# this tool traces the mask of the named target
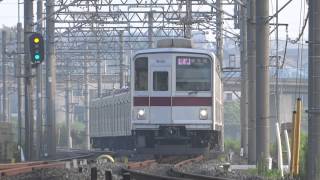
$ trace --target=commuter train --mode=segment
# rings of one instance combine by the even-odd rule
[[[211,149],[221,149],[223,142],[223,122],[222,117],[223,109],[222,102],[223,98],[222,91],[222,83],[220,75],[221,66],[213,53],[204,50],[192,48],[192,44],[190,40],[184,39],[167,39],[158,41],[157,48],[146,49],[138,51],[132,58],[131,65],[131,86],[127,91],[113,94],[108,96],[92,100],[90,106],[90,135],[91,143],[93,148],[124,149],[135,149],[139,152],[145,153],[162,154],[189,154],[204,153]]]

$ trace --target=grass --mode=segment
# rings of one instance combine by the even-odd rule
[[[269,180],[277,180],[281,178],[281,174],[279,170],[271,170],[263,171],[263,172],[259,174],[259,173],[258,169],[254,168],[256,169],[250,169],[246,171],[249,174],[253,176],[263,176],[263,177],[268,179]]]

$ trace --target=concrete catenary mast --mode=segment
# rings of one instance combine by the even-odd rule
[[[49,156],[55,156],[56,152],[56,128],[55,130],[56,124],[55,98],[56,92],[56,60],[54,43],[54,37],[55,21],[54,10],[55,0],[47,0],[46,3],[46,101],[46,113],[47,129],[47,133],[48,153]]]
[[[6,122],[7,122],[9,118],[8,117],[8,99],[7,86],[6,69],[7,64],[6,49],[7,34],[6,30],[3,30],[2,33],[2,82],[3,87],[2,89],[3,97],[2,101],[3,105],[3,121]]]
[[[222,0],[217,0],[216,3],[216,55],[219,62],[222,70],[223,64],[223,57],[224,59],[223,50],[223,34],[222,36],[223,29],[223,25],[222,4]],[[220,148],[221,146],[221,151],[224,151],[224,128],[222,128],[221,137]],[[223,93],[223,82],[222,85],[222,90],[221,90]],[[222,119],[224,118],[222,112]],[[223,113],[223,108],[222,111]],[[222,123],[224,122],[223,120]],[[222,71],[221,72],[222,74]],[[223,98],[222,99],[223,101]]]
[[[70,113],[70,101],[69,103],[70,97],[70,88],[71,74],[70,69],[71,71],[70,64],[71,63],[66,63],[66,68],[68,72],[67,73],[65,92],[65,115],[66,119],[67,135],[67,145],[68,149],[70,149],[72,148],[71,133]]]
[[[37,93],[36,104],[37,114],[36,119],[36,123],[37,131],[36,129],[37,134],[36,138],[37,152],[37,159],[39,159],[41,155],[42,139],[43,132],[42,119],[42,94],[42,70],[42,66],[40,63],[37,67],[36,72],[36,89]],[[41,33],[42,35],[42,21],[40,21],[43,17],[42,10],[43,12],[43,0],[38,0],[37,3],[37,18],[38,22],[37,27],[37,32]]]
[[[312,180],[319,180],[320,178],[320,142],[320,87],[320,25],[320,18],[319,14],[320,8],[320,2],[317,0],[309,0],[309,13],[310,17],[309,22],[309,61],[308,84],[309,82],[308,90],[309,94],[308,99],[308,117],[309,121],[308,128],[308,149],[307,178],[305,179]]]
[[[153,13],[151,10],[148,14],[148,46],[149,48],[153,48]]]
[[[18,98],[18,129],[19,127],[18,134],[18,144],[21,148],[22,146],[22,130],[23,114],[24,110],[23,101],[24,96],[23,91],[23,87],[22,68],[22,45],[22,24],[20,21],[17,25],[17,67],[17,75],[16,73],[17,78]]]
[[[256,143],[257,163],[266,167],[269,159],[270,154],[269,149],[269,125],[270,121],[269,102],[269,20],[268,22],[269,14],[269,0],[260,0],[259,3],[256,3]]]
[[[120,89],[124,87],[125,85],[125,74],[124,65],[125,67],[124,60],[124,32],[122,29],[119,33],[119,40],[120,46],[119,44],[120,55],[119,53],[120,61],[120,74],[119,72],[120,76]]]
[[[99,38],[97,36],[97,50],[98,48],[97,57],[97,77],[98,75],[97,79],[98,83],[97,93],[98,91],[97,96],[100,97],[102,96],[102,79],[101,64],[101,52],[100,47],[101,49],[101,43]]]
[[[255,12],[256,0],[247,0],[247,10],[248,14],[247,27],[248,33],[247,37],[248,49],[248,64],[247,62],[248,70],[248,94],[251,96],[248,96],[248,163],[251,164],[255,164],[256,162],[256,39],[255,16]]]
[[[24,64],[25,72],[24,76],[25,76],[24,86],[25,90],[24,89],[25,95],[25,145],[26,143],[25,152],[26,160],[32,160],[33,158],[33,126],[34,122],[33,109],[33,92],[32,71],[31,63],[28,40],[29,34],[31,32],[33,32],[32,23],[33,25],[33,1],[24,1],[24,56]]]
[[[89,122],[89,88],[88,84],[89,79],[88,70],[88,56],[86,53],[84,63],[83,69],[84,67],[84,93],[84,103],[85,109],[84,113],[85,131],[85,141],[86,149],[89,150],[90,150],[90,134],[89,129],[90,131]],[[86,43],[86,48],[88,51],[88,43]]]
[[[241,92],[240,107],[241,127],[241,148],[243,148],[244,152],[244,156],[247,156],[248,148],[248,115],[247,88],[247,58],[247,26],[246,22],[247,18],[246,8],[242,5],[240,8],[240,18],[241,22],[240,29],[240,50],[241,58],[240,62],[241,66]]]
[[[186,0],[186,18],[185,22],[186,20],[185,25],[185,37],[189,39],[193,38],[192,37],[192,0]]]

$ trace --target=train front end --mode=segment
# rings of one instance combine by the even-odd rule
[[[165,154],[191,154],[207,152],[211,148],[218,148],[221,144],[222,123],[221,118],[222,111],[221,100],[221,82],[219,74],[217,70],[217,63],[214,56],[206,51],[188,48],[158,48],[140,51],[136,54],[133,60],[132,67],[132,82],[134,82],[132,89],[132,132],[135,138],[135,142],[137,150],[144,153]]]

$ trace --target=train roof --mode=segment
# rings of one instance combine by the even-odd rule
[[[147,49],[136,51],[136,54],[135,52],[134,57],[141,54],[145,54],[160,53],[184,53],[201,54],[205,54],[210,56],[214,59],[216,58],[214,53],[207,50],[202,49],[188,48],[150,48],[152,49]]]

